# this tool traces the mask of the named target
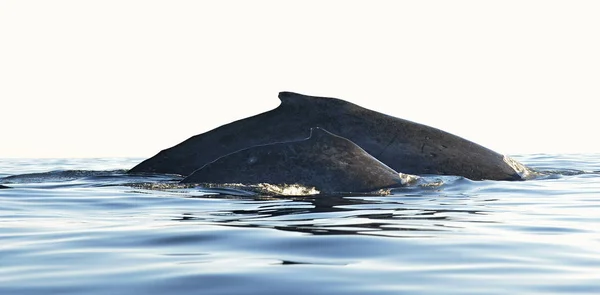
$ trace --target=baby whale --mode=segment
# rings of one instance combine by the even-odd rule
[[[367,109],[340,99],[308,96],[290,92],[280,92],[279,97],[281,104],[275,109],[221,126],[212,130],[192,137],[177,145],[162,151],[132,168],[130,173],[169,173],[187,175],[220,157],[245,148],[272,143],[303,140],[311,127],[318,126],[354,142],[370,154],[394,170],[409,174],[430,174],[462,176],[474,180],[521,180],[530,170],[518,162],[477,144],[441,130]]]
[[[398,173],[373,157],[357,145],[347,139],[332,134],[321,128],[312,128],[309,138],[299,141],[276,143],[251,147],[222,157],[205,165],[180,182],[185,183],[230,183],[253,184],[267,183],[276,185],[297,184],[307,187],[313,187],[322,193],[359,192],[371,192],[376,190],[403,186],[403,180]]]

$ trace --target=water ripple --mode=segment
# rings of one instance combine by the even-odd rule
[[[0,190],[0,294],[280,294],[595,294],[600,292],[600,175],[584,171],[599,171],[600,156],[577,156],[535,155],[515,157],[539,169],[576,169],[584,172],[518,182],[474,181],[451,177],[441,178],[441,185],[414,187],[392,190],[390,195],[364,195],[280,197],[241,193],[225,189],[213,191],[198,188],[152,185],[177,182],[175,176],[124,176],[121,171],[63,179],[43,180],[39,182],[14,181],[11,189]],[[40,168],[23,160],[11,165],[0,163],[0,168],[10,166],[10,175],[57,170],[82,170],[86,161],[51,161],[45,170],[19,171],[19,166]],[[111,165],[118,170],[131,161]],[[91,169],[101,164],[89,160]]]

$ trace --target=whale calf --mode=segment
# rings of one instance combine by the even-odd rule
[[[310,128],[317,126],[350,140],[391,168],[402,173],[421,175],[426,174],[451,175],[461,176],[474,180],[522,180],[529,169],[516,161],[475,143],[441,130],[367,109],[341,99],[309,96],[291,92],[279,92],[281,104],[275,109],[221,126],[209,131],[192,137],[145,160],[131,169],[129,173],[169,173],[187,176],[197,169],[220,157],[245,148],[279,142],[304,140]]]
[[[276,143],[251,147],[219,158],[214,161],[203,166],[181,181],[183,183],[239,183],[248,185],[266,183],[277,185],[289,185],[296,184],[308,187],[313,187],[322,193],[359,192],[370,192],[382,189],[404,186],[399,173],[377,160],[357,145],[347,139],[334,135],[321,128],[312,128],[308,138],[299,141]]]

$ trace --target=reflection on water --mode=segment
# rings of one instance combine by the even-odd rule
[[[409,199],[421,197],[414,195],[409,197],[400,196],[374,197],[322,196],[312,197],[304,197],[300,199],[279,199],[271,197],[267,199],[263,198],[258,201],[233,199],[232,201],[239,205],[231,208],[215,211],[185,212],[173,220],[189,222],[198,221],[230,226],[274,228],[280,230],[308,233],[317,235],[346,234],[366,234],[392,236],[429,236],[425,232],[450,230],[461,227],[459,223],[453,224],[453,220],[460,220],[462,215],[485,215],[486,211],[485,206],[462,208],[449,208],[434,198],[429,205],[424,208]],[[483,218],[477,218],[469,216],[469,222],[491,222]],[[414,233],[401,233],[404,231],[411,231]]]
[[[472,181],[455,177],[431,177],[420,185],[392,190],[389,195],[344,195],[285,197],[268,196],[231,188],[202,188],[178,185],[179,176],[167,175],[126,175],[123,170],[138,161],[126,159],[111,163],[108,170],[99,169],[106,161],[87,160],[94,170],[85,170],[85,160],[50,161],[48,165],[38,160],[21,160],[16,164],[0,160],[0,175],[11,176],[0,182],[15,188],[0,190],[0,294],[370,294],[600,294],[600,173],[600,157],[587,155],[532,155],[517,159],[536,168],[554,172],[534,180],[514,182],[490,181]]]

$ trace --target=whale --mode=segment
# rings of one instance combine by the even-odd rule
[[[292,185],[298,185],[315,189],[321,193],[350,193],[371,192],[389,188],[402,187],[409,177],[400,174],[373,157],[363,149],[349,140],[331,133],[321,128],[311,128],[309,137],[303,140],[262,145],[251,147],[223,156],[205,165],[182,180],[181,183],[215,183],[219,184],[228,183],[251,185],[266,183],[279,186]]]
[[[8,189],[12,187],[5,186],[0,184],[0,189]]]
[[[196,135],[145,160],[129,170],[129,173],[166,173],[187,176],[199,168],[225,155],[250,147],[279,142],[303,140],[311,127],[320,127],[334,134],[349,139],[377,159],[396,171],[416,175],[451,175],[460,176],[473,180],[525,180],[531,169],[513,159],[468,140],[436,128],[374,111],[341,99],[305,95],[292,92],[279,92],[280,105],[272,110],[226,124],[201,134]]]

